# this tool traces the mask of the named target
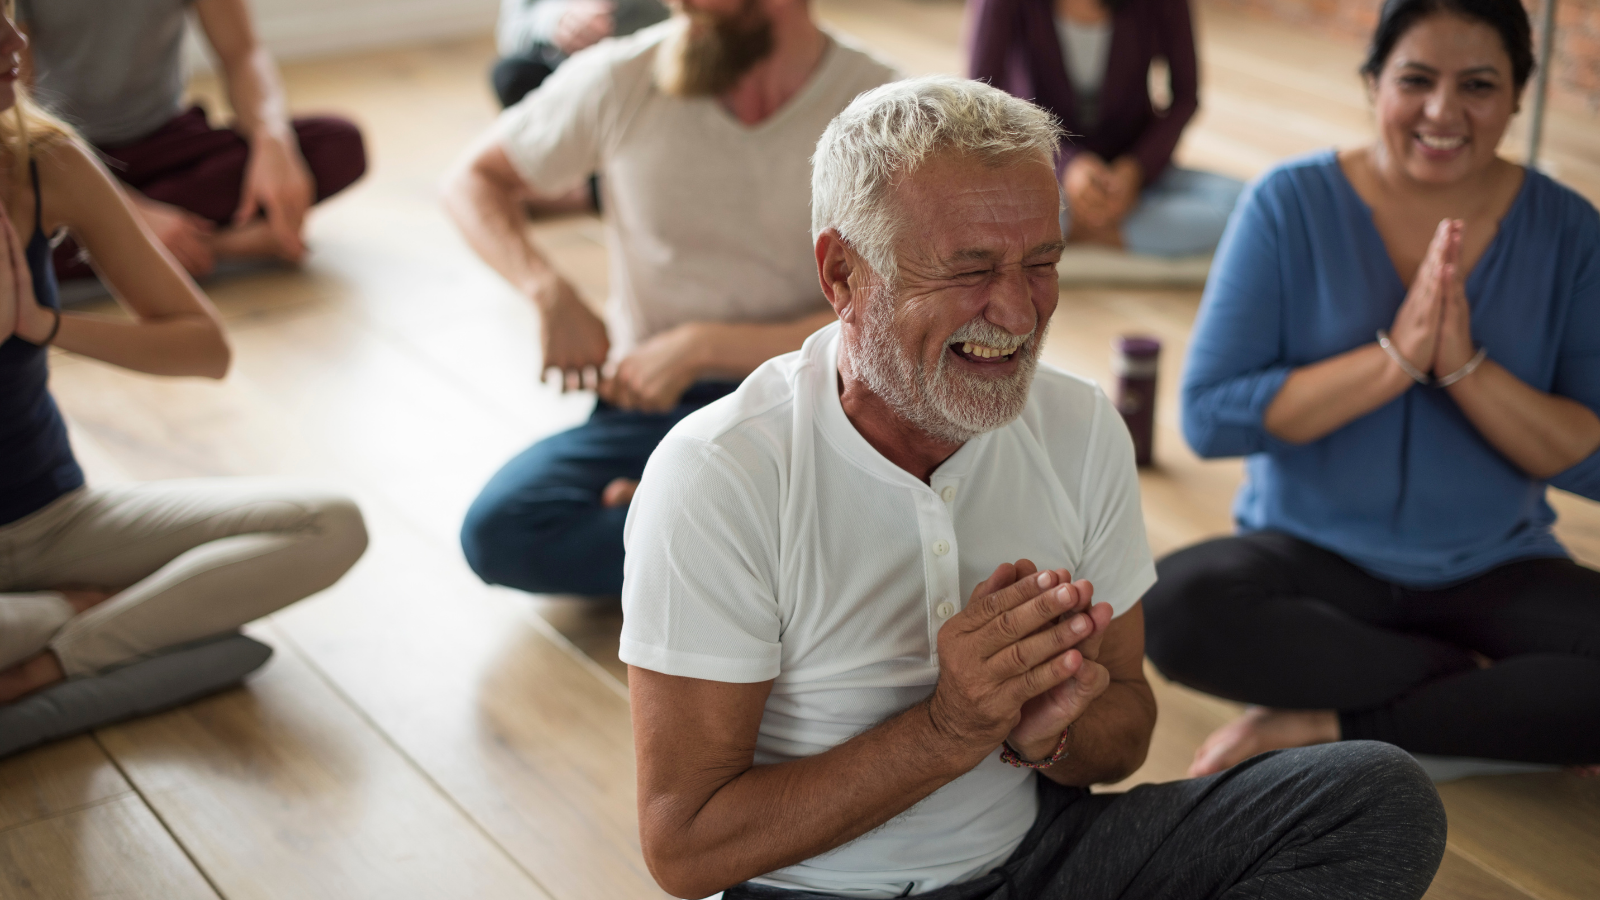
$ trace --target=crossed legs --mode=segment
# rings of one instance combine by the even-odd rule
[[[1514,561],[1458,585],[1435,590],[1412,589],[1384,582],[1328,551],[1286,535],[1262,532],[1207,542],[1172,554],[1158,564],[1161,581],[1145,596],[1148,656],[1167,677],[1208,693],[1258,706],[1213,736],[1197,755],[1195,774],[1219,770],[1261,750],[1338,739],[1382,739],[1412,752],[1579,766],[1600,762],[1600,611],[1600,574],[1563,558]]]
[[[83,677],[199,639],[230,631],[331,585],[360,557],[367,543],[361,513],[349,499],[286,481],[241,478],[180,480],[123,487],[80,489],[21,521],[0,528],[0,614],[33,622],[27,636],[35,646],[10,646],[7,659],[21,659],[0,672],[0,704],[65,677]]]

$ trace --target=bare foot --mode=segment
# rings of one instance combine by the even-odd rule
[[[619,478],[608,483],[602,494],[602,503],[604,507],[613,508],[627,505],[631,500],[639,484],[638,480]]]
[[[6,704],[47,686],[64,680],[65,675],[53,651],[45,650],[0,673],[0,704]]]
[[[1079,220],[1072,221],[1068,243],[1083,243],[1099,245],[1122,250],[1124,246],[1119,223],[1098,227],[1091,227]]]
[[[1583,777],[1600,777],[1600,764],[1592,765],[1572,766],[1567,768],[1568,773]]]
[[[1212,733],[1197,751],[1188,773],[1192,778],[1222,771],[1257,754],[1271,750],[1307,746],[1340,740],[1337,714],[1328,710],[1282,710],[1250,706],[1238,719]]]
[[[58,587],[52,589],[62,594],[64,598],[73,608],[75,613],[79,614],[109,599],[119,591],[110,589],[78,586],[80,587]]]
[[[304,260],[306,249],[303,244],[296,247],[286,247],[264,218],[258,218],[243,225],[226,228],[219,231],[212,237],[212,248],[218,259],[274,259],[296,266]]]

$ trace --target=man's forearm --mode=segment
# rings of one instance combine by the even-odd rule
[[[744,378],[769,359],[800,348],[808,336],[836,319],[832,311],[825,308],[820,311],[792,321],[769,324],[707,322],[701,324],[704,338],[702,352],[704,356],[698,367],[702,377],[735,380]]]
[[[546,281],[554,277],[554,271],[526,234],[522,206],[523,192],[518,186],[501,184],[471,166],[459,170],[449,178],[443,193],[443,204],[464,238],[481,259],[504,278],[520,293],[538,301],[544,293],[541,288]]]
[[[984,757],[956,744],[934,726],[926,703],[921,703],[823,754],[785,763],[748,768],[722,785],[699,810],[672,810],[669,806],[695,794],[664,796],[646,816],[679,824],[669,842],[646,840],[646,858],[660,885],[677,896],[700,897],[829,851],[876,828],[975,766]]]
[[[1153,692],[1144,681],[1114,681],[1106,690],[1073,725],[1066,758],[1040,772],[1060,784],[1081,787],[1118,781],[1126,777],[1142,765],[1147,755],[1157,710]]]
[[[224,62],[229,99],[234,109],[239,131],[252,141],[264,137],[286,140],[292,137],[286,98],[275,62],[265,47],[257,45],[237,59]]]

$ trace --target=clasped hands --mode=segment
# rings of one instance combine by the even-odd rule
[[[638,344],[627,356],[612,364],[607,363],[610,346],[605,323],[582,301],[568,282],[554,275],[537,290],[535,300],[541,312],[543,361],[542,376],[556,369],[561,390],[595,390],[603,400],[619,408],[649,412],[669,412],[699,376],[704,349],[702,336],[693,322],[659,333]]]
[[[0,241],[5,245],[0,250],[0,343],[14,335],[34,344],[43,344],[55,328],[55,313],[37,302],[24,248],[4,206],[0,203]]]
[[[937,635],[941,674],[927,707],[936,730],[975,755],[987,755],[1004,740],[1025,759],[1040,760],[1051,756],[1065,729],[1081,717],[1110,684],[1110,672],[1098,662],[1103,636],[1113,617],[1109,604],[1093,604],[1093,586],[1087,581],[1072,581],[1065,569],[1040,571],[1026,559],[1002,565],[974,590],[968,606],[946,622]]]
[[[1083,151],[1074,156],[1063,174],[1063,187],[1075,226],[1092,231],[1117,228],[1138,200],[1143,175],[1140,165],[1133,157],[1123,156],[1109,164],[1093,152]]]
[[[1438,225],[1426,254],[1390,329],[1390,339],[1396,349],[1418,370],[1442,378],[1459,370],[1470,361],[1475,352],[1471,333],[1470,310],[1464,287],[1464,274],[1460,261],[1464,221],[1457,219],[1444,219]]]

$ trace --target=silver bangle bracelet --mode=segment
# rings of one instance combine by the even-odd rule
[[[1478,368],[1486,360],[1488,350],[1484,347],[1480,347],[1476,353],[1458,370],[1436,381],[1434,386],[1442,388],[1447,387],[1465,378]]]
[[[1406,359],[1393,344],[1386,329],[1380,329],[1375,333],[1379,345],[1402,370],[1406,374],[1418,384],[1427,385],[1432,383],[1431,377],[1426,373],[1419,370]]]

